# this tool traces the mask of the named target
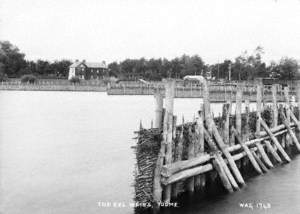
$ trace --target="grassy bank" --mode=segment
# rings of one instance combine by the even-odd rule
[[[67,80],[65,79],[38,79],[34,84],[26,83],[21,83],[21,79],[8,79],[10,80],[4,82],[0,82],[0,90],[12,90],[33,91],[92,91],[105,92],[106,90],[106,84],[101,80],[84,80],[80,81],[80,83],[73,84]]]

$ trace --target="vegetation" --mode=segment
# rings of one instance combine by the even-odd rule
[[[33,84],[37,82],[37,80],[36,76],[29,74],[27,75],[23,75],[21,78],[21,83],[26,83]]]
[[[79,77],[72,77],[69,81],[73,84],[79,84],[80,82],[80,81]]]
[[[32,74],[44,78],[67,78],[68,74],[68,67],[72,62],[68,60],[63,60],[51,62],[42,60],[33,61],[29,61],[25,60],[25,54],[21,53],[19,49],[8,41],[0,41],[0,73],[2,72],[10,78],[18,78],[26,74]]]
[[[133,79],[143,78],[147,80],[160,80],[167,77],[180,78],[186,75],[201,75],[218,80],[222,79],[227,81],[229,78],[229,73],[231,73],[230,78],[232,80],[252,80],[256,78],[270,77],[285,80],[299,78],[298,70],[299,66],[297,61],[294,59],[285,57],[280,60],[279,63],[273,61],[268,67],[262,59],[264,52],[262,47],[257,47],[250,55],[246,50],[232,61],[230,60],[224,60],[224,62],[210,65],[204,63],[201,57],[197,55],[191,56],[184,55],[180,57],[171,60],[163,59],[153,59],[147,60],[143,58],[131,60],[132,59],[127,59],[119,63],[115,62],[109,64],[109,71],[110,75],[116,76],[122,79]],[[230,66],[231,68],[231,72],[229,72]]]
[[[108,65],[108,77],[116,77],[121,80],[136,80],[140,78],[148,80],[160,80],[167,77],[177,78],[181,78],[186,75],[201,75],[218,80],[228,80],[230,75],[230,80],[252,80],[258,77],[270,77],[284,80],[300,78],[298,71],[299,66],[297,61],[292,58],[284,57],[278,62],[272,61],[269,66],[261,60],[265,50],[261,47],[257,47],[253,52],[249,53],[245,51],[233,60],[224,60],[223,62],[209,65],[205,63],[201,57],[197,55],[190,56],[186,55],[169,60],[164,58],[153,59],[127,59],[120,62],[113,62]],[[7,41],[0,41],[0,82],[1,77],[18,78],[26,74],[32,74],[40,78],[67,78],[68,74],[68,67],[72,62],[68,60],[63,60],[51,62],[43,60],[31,61],[25,60],[25,54],[21,53],[19,49]],[[229,67],[231,67],[231,72],[229,72]],[[72,80],[76,82],[79,80]]]

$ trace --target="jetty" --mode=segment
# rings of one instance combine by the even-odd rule
[[[246,185],[245,175],[251,171],[255,175],[262,175],[281,164],[287,164],[292,161],[292,155],[300,152],[300,121],[300,81],[298,87],[294,87],[297,105],[291,103],[290,85],[283,88],[282,99],[278,100],[278,85],[273,85],[269,88],[264,87],[262,83],[256,85],[255,92],[256,110],[251,112],[249,106],[251,95],[245,91],[245,86],[241,84],[236,85],[236,93],[224,102],[222,116],[213,117],[211,102],[210,85],[206,80],[199,80],[203,101],[199,102],[199,111],[193,121],[187,121],[174,115],[174,103],[176,83],[171,78],[164,82],[164,94],[159,90],[154,93],[155,101],[155,118],[150,128],[144,128],[141,123],[137,136],[137,143],[134,149],[137,159],[135,174],[135,201],[138,203],[151,204],[150,209],[157,213],[161,208],[161,204],[166,205],[176,201],[182,194],[194,195],[206,193],[209,188],[219,185],[225,191],[232,194],[237,190]],[[269,97],[266,102],[266,93]],[[242,110],[242,104],[246,107]],[[232,105],[233,101],[237,104]]]

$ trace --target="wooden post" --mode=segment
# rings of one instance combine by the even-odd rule
[[[236,100],[236,130],[239,136],[241,136],[242,124],[241,112],[242,106],[242,97],[243,93],[241,84],[240,83],[237,85]]]
[[[290,106],[289,91],[289,87],[284,87],[284,98],[285,102],[286,116],[285,125],[289,126],[290,122]],[[286,135],[286,139],[287,145],[291,145],[292,144],[292,140],[290,136],[288,135]],[[282,113],[281,115],[283,115]]]
[[[154,128],[162,128],[162,123],[163,117],[162,119],[163,107],[163,97],[161,93],[157,92],[157,94],[156,92],[154,96],[155,98],[155,115]]]
[[[195,154],[194,139],[194,133],[192,133],[191,127],[190,125],[188,132],[189,130],[189,137],[188,154],[188,159],[190,159],[194,158]],[[187,188],[187,189],[189,193],[193,193],[194,191],[195,182],[194,181],[194,177],[192,177],[188,179]]]
[[[168,116],[164,117],[167,119],[167,137],[165,142],[166,144],[166,149],[165,162],[166,164],[170,164],[172,161],[172,145],[173,137],[172,139],[173,133],[173,129],[172,131],[173,123],[173,115],[174,101],[175,85],[175,81],[173,80],[168,80],[166,84],[166,115]],[[164,193],[164,201],[168,203],[170,202],[171,196],[171,185],[167,185],[165,188]]]
[[[181,127],[181,130],[177,146],[177,153],[175,155],[175,162],[180,161],[182,160],[183,148],[183,144],[184,138],[183,134],[184,128],[183,123],[184,125],[184,119]],[[177,198],[178,194],[180,187],[179,183],[175,183],[173,188],[172,191],[172,196]]]
[[[272,98],[273,106],[272,104],[273,114],[273,122],[272,127],[276,127],[278,124],[278,115],[277,100],[277,89],[278,85],[277,84],[273,84],[275,85],[272,85]]]
[[[296,90],[297,104],[298,111],[298,115],[297,116],[299,121],[300,119],[300,81],[299,80],[297,81]]]
[[[154,210],[159,210],[159,208],[158,203],[162,201],[162,197],[161,174],[161,169],[164,163],[164,158],[166,158],[166,162],[170,163],[172,159],[172,150],[171,152],[172,144],[172,131],[173,109],[173,103],[174,105],[173,96],[173,91],[175,83],[172,81],[168,81],[166,84],[166,107],[164,115],[163,126],[163,139],[160,146],[160,149],[154,172],[153,196],[154,204]],[[165,198],[170,201],[171,191],[171,187],[172,186],[168,185],[165,190]],[[166,152],[167,149],[167,154]]]
[[[197,130],[198,139],[196,144],[195,145],[196,156],[200,156],[204,154],[204,132],[203,115],[203,103],[201,103],[200,106],[200,108],[198,112],[197,125],[196,132]],[[205,185],[205,175],[200,175],[195,177],[195,187],[198,188],[203,188]]]
[[[244,139],[247,141],[249,140],[250,134],[250,129],[249,124],[250,120],[249,116],[250,112],[250,105],[249,98],[245,100],[245,108],[246,120],[245,131],[245,135]]]
[[[211,133],[211,127],[210,120],[212,116],[210,111],[210,107],[209,94],[208,84],[209,83],[205,82],[202,87],[203,89],[203,93],[204,109],[204,115],[206,123],[207,128],[209,133]]]
[[[226,101],[228,102],[224,105],[223,106],[225,117],[224,132],[224,143],[228,145],[229,145],[230,137],[230,128],[229,130],[230,122],[230,111],[229,113],[230,107],[230,101]]]
[[[260,123],[261,122],[257,119],[261,117],[262,101],[262,85],[260,82],[257,86],[257,114],[256,129],[256,137],[259,137],[259,133],[261,128]]]

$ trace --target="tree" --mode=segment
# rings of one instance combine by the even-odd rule
[[[69,60],[61,60],[59,61],[57,60],[55,61],[54,62],[50,64],[51,73],[57,77],[64,78],[66,78],[68,75],[69,66],[73,63]]]
[[[2,64],[3,68],[2,67],[4,75],[5,74],[9,77],[16,77],[20,75],[20,71],[26,67],[26,62],[24,58],[26,56],[22,53],[20,53],[19,49],[8,41],[0,41],[0,63]]]
[[[298,63],[295,59],[286,57],[285,57],[281,59],[279,63],[279,71],[280,79],[287,80],[291,80],[295,78],[297,76],[299,76],[298,71]]]

